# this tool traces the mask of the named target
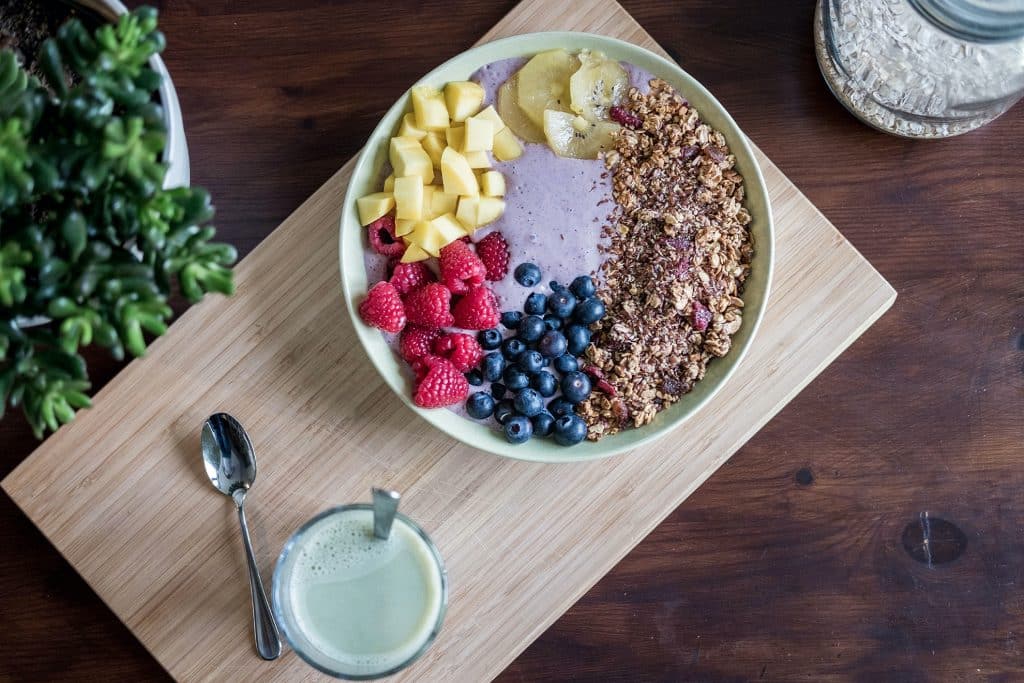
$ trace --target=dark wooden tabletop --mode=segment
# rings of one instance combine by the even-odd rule
[[[1021,680],[1024,675],[1024,240],[1024,104],[973,134],[945,141],[911,142],[876,133],[856,122],[829,94],[817,70],[810,31],[814,0],[779,2],[743,0],[625,0],[626,7],[681,64],[715,93],[749,135],[900,292],[896,305],[519,658],[500,680],[682,681],[687,680]],[[469,46],[515,5],[514,0],[370,3],[311,0],[167,0],[159,3],[168,44],[165,56],[182,101],[195,183],[210,188],[218,207],[220,235],[247,253],[354,153],[393,100],[425,71]],[[0,680],[154,680],[166,677],[159,666],[6,496],[0,499]],[[36,445],[19,415],[0,422],[0,477],[13,469]],[[119,365],[94,355],[90,367],[96,389],[112,377]]]

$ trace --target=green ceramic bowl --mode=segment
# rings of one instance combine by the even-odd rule
[[[751,227],[756,253],[744,291],[744,324],[734,337],[730,354],[711,363],[704,379],[676,404],[658,414],[653,423],[593,442],[586,441],[573,447],[562,447],[547,439],[535,438],[522,445],[510,445],[489,423],[472,421],[445,409],[421,409],[411,403],[411,386],[400,365],[403,361],[390,350],[379,331],[364,324],[356,311],[369,286],[364,266],[365,231],[359,226],[355,198],[380,190],[375,185],[387,156],[389,139],[397,129],[403,114],[412,109],[408,92],[390,108],[370,137],[354,169],[343,205],[339,237],[341,276],[345,302],[359,338],[381,376],[407,406],[438,429],[456,439],[481,450],[518,459],[552,463],[586,461],[621,453],[671,432],[702,407],[731,376],[744,357],[761,322],[772,277],[774,236],[772,217],[766,186],[749,144],[729,114],[703,86],[674,63],[630,43],[596,35],[570,32],[553,32],[522,35],[495,41],[466,51],[431,71],[420,82],[440,87],[452,80],[465,80],[480,67],[497,60],[529,56],[558,46],[571,51],[587,48],[600,51],[617,60],[629,62],[669,82],[695,106],[705,121],[724,134],[745,180],[747,208],[753,218]]]

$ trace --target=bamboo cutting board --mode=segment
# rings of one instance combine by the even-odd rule
[[[237,267],[238,294],[230,299],[213,297],[186,312],[142,359],[134,362],[96,396],[95,406],[49,439],[4,481],[2,486],[166,669],[182,680],[294,680],[320,677],[290,652],[272,664],[259,660],[252,646],[249,594],[234,509],[205,479],[199,453],[199,428],[205,416],[221,409],[235,414],[249,430],[259,453],[260,475],[248,507],[261,569],[269,581],[274,559],[288,535],[310,516],[330,505],[368,499],[371,484],[403,491],[403,509],[431,533],[446,560],[452,590],[445,628],[425,657],[397,679],[483,681],[497,674],[892,304],[895,291],[762,153],[757,152],[774,208],[777,231],[777,272],[764,321],[746,359],[720,393],[678,431],[655,443],[616,458],[579,465],[545,465],[501,459],[459,444],[414,418],[381,382],[359,347],[341,301],[336,249],[338,217],[351,162],[342,168]],[[544,30],[580,30],[610,35],[661,51],[648,34],[613,0],[560,3],[526,0],[483,38]]]

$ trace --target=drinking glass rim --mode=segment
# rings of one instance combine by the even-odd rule
[[[324,519],[336,514],[354,510],[374,510],[371,503],[353,503],[328,508],[315,515],[300,526],[287,540],[276,561],[272,581],[272,609],[280,631],[291,648],[306,663],[323,673],[336,678],[346,680],[372,680],[392,675],[406,668],[419,659],[429,648],[441,629],[447,608],[448,600],[448,584],[446,567],[438,549],[430,537],[417,523],[401,512],[396,512],[396,520],[403,522],[424,542],[429,550],[439,572],[441,588],[440,603],[434,625],[421,647],[401,663],[385,671],[371,674],[347,674],[333,670],[314,661],[301,647],[297,646],[280,606],[283,589],[280,569],[294,547],[309,530],[313,526]]]

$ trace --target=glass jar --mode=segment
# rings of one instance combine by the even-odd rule
[[[815,15],[815,43],[818,62],[828,86],[845,107],[867,124],[891,134],[914,138],[939,138],[962,134],[982,126],[1006,111],[1024,94],[1024,0],[819,0]]]

